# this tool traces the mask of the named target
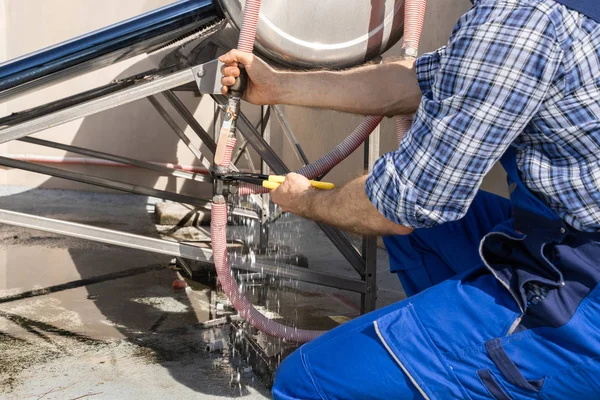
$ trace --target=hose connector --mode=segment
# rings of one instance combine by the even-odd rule
[[[226,204],[226,200],[225,196],[219,195],[214,195],[212,200],[213,204]]]

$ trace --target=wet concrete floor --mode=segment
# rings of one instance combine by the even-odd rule
[[[173,397],[180,399],[269,398],[269,391],[242,357],[232,357],[233,349],[228,346],[229,324],[208,328],[201,323],[219,316],[214,304],[227,302],[222,296],[201,283],[193,282],[185,289],[173,289],[172,282],[182,276],[168,267],[171,257],[62,237],[33,230],[0,225],[0,392],[0,399],[162,399]],[[157,237],[160,229],[154,224],[151,213],[154,200],[136,196],[105,195],[63,191],[4,188],[0,198],[0,208],[62,219]],[[356,316],[359,296],[340,291],[299,283],[272,283],[266,292],[260,284],[248,285],[248,295],[273,317],[307,328],[329,329]],[[289,244],[292,239],[294,251],[307,255],[310,268],[354,276],[342,257],[310,222],[288,219],[280,221],[279,233],[274,229],[272,240]],[[395,284],[384,271],[387,267],[385,253],[380,251],[380,306],[403,298],[399,284]],[[16,300],[10,296],[64,284],[75,284],[55,292]],[[260,338],[268,354],[275,356],[281,351],[280,342]],[[225,344],[223,351],[207,352],[207,345],[222,340]],[[237,232],[248,239],[253,227]],[[82,280],[89,279],[88,285],[76,287]]]

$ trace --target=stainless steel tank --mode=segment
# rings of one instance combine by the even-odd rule
[[[359,64],[378,56],[395,44],[402,36],[405,0],[262,0],[256,46],[259,51],[270,59],[285,65],[307,68],[323,67],[334,68],[341,68]],[[239,29],[242,22],[244,0],[218,0],[229,20]]]
[[[190,54],[201,55],[203,33],[211,34],[218,29],[215,40],[223,50],[235,47],[242,20],[244,0],[179,0],[161,8],[16,59],[0,64],[0,102],[14,96],[94,70],[141,53],[152,53],[160,49],[170,50],[174,45],[181,54],[183,49],[192,48]],[[269,59],[284,65],[302,68],[341,68],[359,64],[378,56],[398,41],[402,35],[404,8],[404,0],[262,0],[256,48]],[[180,68],[189,67],[191,61],[175,55],[169,59],[178,62]],[[200,36],[199,51],[194,51],[194,37]],[[220,20],[225,16],[229,23],[226,28],[220,29],[226,24]]]

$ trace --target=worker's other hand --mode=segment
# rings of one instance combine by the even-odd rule
[[[308,202],[306,196],[313,192],[315,190],[312,186],[310,181],[304,176],[294,173],[288,173],[285,180],[276,190],[271,191],[271,198],[272,202],[280,206],[284,211],[293,213],[297,215],[304,216],[308,210],[307,211]]]
[[[221,90],[223,95],[228,95],[229,90],[229,86],[233,85],[240,74],[238,63],[243,64],[248,74],[248,85],[245,91],[243,99],[254,104],[261,105],[265,105],[276,104],[278,85],[278,73],[262,60],[252,54],[236,50],[232,50],[218,58],[224,65],[221,70],[223,77],[221,80],[223,86]]]

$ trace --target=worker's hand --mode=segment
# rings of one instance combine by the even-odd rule
[[[224,65],[221,70],[223,77],[221,81],[223,86],[221,90],[224,96],[228,94],[228,87],[234,84],[236,79],[240,73],[238,63],[243,64],[249,76],[248,85],[245,91],[243,99],[254,104],[261,105],[265,105],[276,104],[278,88],[278,73],[261,59],[251,54],[237,50],[232,50],[218,58]]]
[[[308,202],[306,197],[315,191],[310,182],[306,177],[295,173],[288,173],[285,180],[276,190],[271,191],[271,198],[272,202],[280,206],[284,211],[293,213],[304,217],[307,213]]]

